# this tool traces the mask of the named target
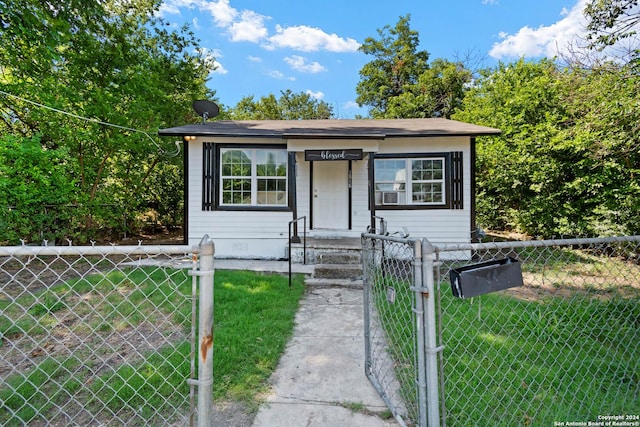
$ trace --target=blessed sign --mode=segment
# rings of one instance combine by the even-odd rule
[[[363,149],[343,149],[341,150],[305,150],[305,161],[326,161],[349,160],[363,160]]]

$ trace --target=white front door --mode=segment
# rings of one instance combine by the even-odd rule
[[[321,161],[313,163],[313,229],[340,229],[344,230],[348,229],[349,223],[349,202],[348,179],[348,161]]]

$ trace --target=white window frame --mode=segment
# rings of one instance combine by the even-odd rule
[[[237,147],[228,147],[220,148],[219,165],[219,198],[218,202],[220,207],[235,207],[276,208],[288,208],[288,169],[287,150],[276,148],[265,148],[243,147],[239,146]],[[258,153],[263,151],[284,153],[285,171],[285,176],[258,176],[257,172],[258,162],[257,163]],[[223,162],[224,154],[230,151],[241,151],[246,153],[251,160],[250,175],[245,176],[237,175],[223,175]],[[250,181],[251,190],[250,191],[250,203],[225,203],[224,198],[224,182],[229,179],[246,179]],[[285,182],[284,196],[281,203],[259,203],[258,196],[258,180],[272,179]]]
[[[429,206],[442,207],[447,205],[447,160],[446,156],[439,156],[403,157],[392,157],[376,158],[374,162],[383,161],[404,161],[405,167],[404,166],[405,175],[403,180],[401,177],[396,176],[394,180],[380,180],[376,174],[375,179],[375,204],[380,207],[399,206]],[[440,179],[418,180],[413,181],[413,161],[440,161],[442,165],[442,176]],[[424,201],[426,202],[419,202],[413,201],[413,183],[440,184],[442,191],[442,199],[438,202]],[[399,192],[399,203],[389,204],[382,203],[382,193],[386,193],[392,191]],[[393,184],[394,190],[377,190],[378,184]],[[404,190],[399,189],[404,185]],[[380,199],[377,195],[380,194]]]

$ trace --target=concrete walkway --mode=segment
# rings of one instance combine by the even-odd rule
[[[255,417],[253,427],[305,426],[312,427],[380,427],[399,426],[394,419],[382,419],[381,414],[388,412],[384,403],[366,377],[364,370],[364,330],[362,289],[309,286],[301,301],[301,305],[295,319],[295,329],[276,370],[270,379],[272,386],[271,392]],[[283,273],[288,272],[288,262],[272,261],[216,260],[214,266],[219,269],[244,269],[258,271]],[[294,272],[313,275],[313,265],[293,264]]]

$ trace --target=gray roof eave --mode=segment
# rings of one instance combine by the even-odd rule
[[[393,137],[424,137],[447,136],[481,136],[498,135],[502,132],[497,129],[444,119],[390,119],[388,120],[299,120],[231,121],[212,121],[205,123],[187,125],[159,130],[158,135],[163,136],[233,137],[275,138],[292,139],[383,139]]]

